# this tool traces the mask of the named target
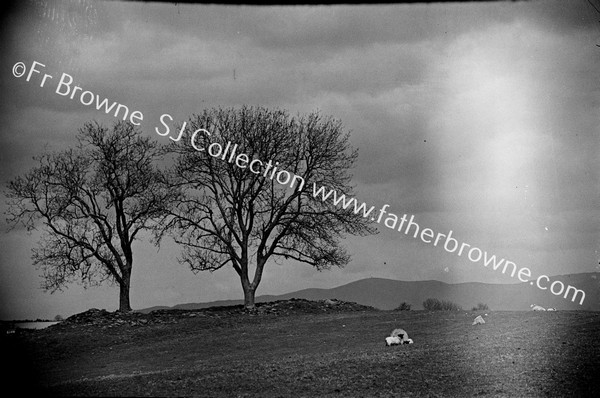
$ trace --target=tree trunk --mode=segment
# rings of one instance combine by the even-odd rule
[[[130,275],[124,275],[121,283],[119,283],[120,294],[119,307],[119,312],[131,312],[132,310],[130,304],[129,292],[130,290]]]
[[[257,267],[255,271],[254,278],[252,283],[249,281],[246,273],[242,278],[242,285],[244,293],[244,305],[246,310],[255,311],[255,294],[258,287],[262,278],[262,274],[266,260],[264,257],[259,254],[257,261]]]
[[[243,284],[244,298],[244,306],[246,310],[255,310],[255,296],[256,288],[254,288],[248,284]]]

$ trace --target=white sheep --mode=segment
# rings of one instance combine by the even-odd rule
[[[413,344],[413,340],[409,338],[407,333],[405,330],[401,329],[394,329],[389,337],[386,337],[386,345],[389,346],[394,345],[409,344]]]
[[[402,340],[399,337],[395,336],[390,336],[385,338],[386,344],[386,346],[398,345],[402,344]]]
[[[553,307],[549,308],[548,307],[547,311],[557,311],[557,309],[555,308],[551,308]]]
[[[482,316],[480,315],[476,317],[473,322],[472,325],[483,324],[485,324],[485,322]]]
[[[533,311],[546,311],[546,309],[538,305],[532,304],[529,306],[531,307]]]

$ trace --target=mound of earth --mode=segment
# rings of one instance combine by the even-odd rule
[[[291,299],[271,302],[257,303],[255,311],[248,311],[241,305],[216,307],[194,310],[166,309],[153,311],[146,314],[139,312],[110,312],[103,309],[92,309],[72,316],[50,328],[66,328],[84,326],[93,326],[103,328],[107,328],[124,325],[135,326],[141,326],[153,324],[169,324],[176,323],[182,319],[194,317],[220,318],[242,316],[285,316],[297,314],[309,314],[339,312],[378,311],[374,307],[333,299],[314,301],[303,299]]]
[[[302,313],[338,312],[371,311],[377,311],[374,307],[362,305],[354,302],[347,302],[335,299],[329,299],[316,301],[312,301],[304,299],[291,299],[257,304],[257,310],[258,314],[271,314],[284,315]]]

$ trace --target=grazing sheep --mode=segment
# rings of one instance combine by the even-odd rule
[[[399,337],[395,336],[390,336],[385,338],[386,344],[386,346],[398,345],[402,344],[402,340]]]
[[[410,338],[404,341],[398,337],[393,337],[389,336],[391,337],[386,337],[386,346],[397,345],[408,344],[412,344],[415,342]]]
[[[482,316],[480,315],[476,317],[473,322],[472,325],[483,324],[485,324],[485,322]]]
[[[530,308],[531,307],[533,311],[546,311],[546,309],[538,305],[532,304],[531,304]]]
[[[401,329],[394,329],[389,337],[386,338],[386,345],[409,344],[414,344],[413,340],[409,338],[407,333],[405,330]]]
[[[551,308],[553,307],[549,308],[548,307],[547,311],[557,311],[557,309],[555,308]]]

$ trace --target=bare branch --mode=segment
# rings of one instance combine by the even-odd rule
[[[104,282],[108,280],[118,283],[121,288],[120,308],[129,311],[129,284],[133,263],[132,242],[141,230],[153,230],[157,228],[156,220],[167,215],[169,209],[179,196],[179,190],[168,186],[163,172],[157,170],[155,164],[162,156],[161,149],[128,123],[118,122],[110,130],[96,123],[87,123],[79,130],[77,147],[56,153],[45,153],[37,158],[38,165],[22,176],[16,178],[8,184],[9,209],[7,221],[12,225],[22,224],[30,230],[42,225],[45,234],[33,252],[34,263],[42,269],[44,280],[43,287],[51,291],[59,290],[67,283],[78,280],[86,286]]]
[[[184,197],[169,215],[158,237],[171,232],[185,249],[181,261],[195,271],[219,269],[230,263],[240,276],[244,288],[254,291],[260,282],[264,267],[270,258],[289,258],[323,269],[333,266],[344,266],[350,259],[338,240],[346,234],[363,235],[374,233],[369,221],[359,215],[340,209],[313,196],[312,182],[352,196],[351,176],[349,172],[358,156],[358,152],[350,147],[349,138],[340,121],[314,113],[304,116],[290,117],[286,111],[244,107],[240,109],[211,109],[193,117],[188,122],[189,130],[205,129],[211,132],[210,136],[197,136],[194,145],[206,149],[199,152],[185,139],[171,145],[170,152],[177,156],[171,182],[172,186],[183,188]],[[256,269],[253,279],[249,280],[248,271],[251,261],[255,261]],[[221,150],[222,154],[213,157],[208,152],[209,145],[213,145],[213,151]],[[279,175],[286,185],[278,183]],[[290,180],[295,181],[295,186],[290,186]]]

